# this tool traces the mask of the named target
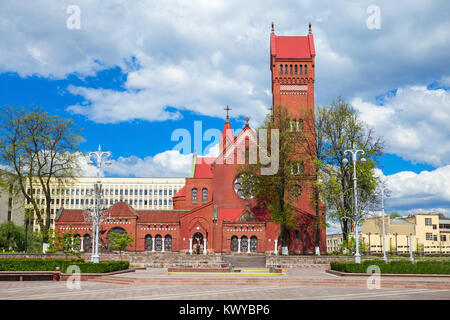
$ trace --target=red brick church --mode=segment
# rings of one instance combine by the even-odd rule
[[[255,135],[247,123],[238,135],[234,136],[227,116],[220,142],[220,152],[217,158],[198,157],[194,152],[191,177],[186,179],[186,185],[173,196],[173,210],[136,210],[126,202],[117,202],[107,210],[107,219],[101,223],[101,236],[103,244],[107,243],[108,233],[112,230],[126,232],[134,236],[135,242],[128,250],[135,251],[165,252],[170,251],[196,253],[198,243],[201,253],[216,252],[255,253],[278,253],[282,250],[279,238],[279,226],[270,220],[270,213],[267,209],[257,207],[255,199],[245,199],[240,192],[240,181],[236,174],[237,161],[226,161],[230,159],[235,160],[241,155],[243,149]],[[315,50],[313,37],[310,27],[308,36],[275,36],[273,29],[270,38],[270,64],[272,80],[273,106],[283,105],[288,107],[294,119],[299,119],[301,113],[297,110],[314,109]],[[315,249],[316,228],[314,224],[315,210],[310,200],[311,187],[305,187],[298,201],[298,228],[290,234],[289,253],[313,254]],[[91,225],[84,221],[82,210],[61,209],[56,220],[56,230],[63,232],[68,230],[69,226],[84,240],[83,248],[88,250],[91,246]],[[326,254],[325,231],[323,227],[320,236],[320,252]]]

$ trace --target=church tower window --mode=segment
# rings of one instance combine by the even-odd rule
[[[203,188],[202,191],[202,202],[203,204],[207,203],[208,199],[208,190],[207,188]]]
[[[193,188],[192,191],[192,203],[195,203],[193,204],[197,203],[198,196],[198,192],[197,188]]]
[[[304,66],[305,74],[307,74],[307,65],[305,64]]]

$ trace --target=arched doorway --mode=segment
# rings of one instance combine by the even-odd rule
[[[198,232],[197,232],[193,235],[192,240],[193,249],[194,253],[198,254],[201,252],[201,248],[203,244],[203,241],[204,237],[202,233]]]
[[[242,236],[241,239],[241,252],[246,252],[248,251],[248,247],[249,243],[248,242],[248,237],[246,236]]]
[[[162,251],[162,236],[159,234],[155,236],[155,251]]]
[[[85,252],[91,249],[91,238],[89,234],[85,234],[83,238],[83,244],[84,248],[83,249]]]
[[[145,250],[150,251],[148,250],[152,250],[153,243],[152,242],[152,236],[150,235],[146,235],[145,238]]]
[[[238,250],[238,237],[236,236],[232,236],[231,239],[231,252],[237,252]]]
[[[81,242],[81,236],[78,234],[77,233],[74,237],[74,241],[77,241],[78,242],[75,247],[74,249],[76,250],[80,250],[82,249]]]
[[[252,236],[250,240],[250,251],[253,252],[257,252],[257,238],[256,236]]]
[[[165,239],[164,242],[164,250],[167,251],[171,251],[172,249],[172,239],[171,235],[166,235],[164,239]]]

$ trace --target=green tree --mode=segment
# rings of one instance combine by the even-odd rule
[[[79,156],[77,146],[81,141],[78,130],[70,119],[62,119],[54,115],[50,115],[41,108],[36,106],[32,106],[28,108],[9,106],[4,106],[0,112],[0,162],[8,172],[16,177],[16,182],[20,192],[24,195],[27,205],[31,206],[38,222],[44,243],[48,243],[50,235],[50,209],[52,201],[52,189],[56,184],[63,185],[67,183],[79,172],[80,168],[78,161]],[[39,196],[34,193],[35,188],[41,189],[45,199],[45,210],[41,207],[38,201]]]
[[[297,208],[298,199],[305,184],[305,177],[311,174],[309,166],[305,166],[303,160],[299,156],[298,146],[304,142],[303,135],[293,129],[293,125],[288,109],[282,106],[277,106],[274,110],[273,116],[267,116],[263,126],[257,129],[258,137],[262,137],[267,136],[266,141],[258,140],[258,146],[272,146],[272,138],[276,139],[276,134],[278,134],[278,141],[277,145],[278,155],[278,171],[274,174],[265,175],[261,173],[261,169],[266,166],[259,157],[256,164],[248,164],[242,165],[237,168],[237,174],[242,178],[241,183],[244,197],[256,197],[259,206],[268,208],[270,212],[270,218],[280,226],[280,237],[282,246],[286,251],[289,244],[289,232],[297,227],[297,219],[298,215]],[[267,130],[267,134],[259,135],[260,130]]]
[[[75,234],[75,232],[72,227],[72,225],[69,225],[69,230],[62,233],[57,230],[55,232],[54,237],[50,238],[53,240],[50,248],[56,251],[63,251],[66,255],[71,254],[79,256],[80,255],[79,248],[81,242],[81,238]]]
[[[133,242],[134,244],[134,237],[125,232],[119,233],[121,232],[115,232],[111,231],[108,235],[109,246],[113,249],[115,250],[119,250],[120,256],[121,259],[121,255],[122,251],[126,251],[128,247],[132,245]]]
[[[316,227],[315,239],[316,253],[320,254],[320,239],[321,229],[327,227],[325,211],[320,200],[321,189],[322,185],[320,181],[320,173],[326,164],[327,148],[325,130],[327,123],[326,113],[324,108],[318,108],[315,110],[298,110],[303,122],[303,126],[300,133],[303,139],[302,143],[298,145],[299,152],[304,155],[306,162],[311,165],[309,178],[304,181],[311,186],[312,193],[310,199],[315,209],[315,221],[314,223]]]
[[[391,212],[390,214],[390,218],[393,219],[401,217],[401,215],[397,212],[393,211],[395,212]]]
[[[10,221],[0,225],[0,248],[4,251],[15,251],[19,248],[23,246],[24,239],[21,236],[20,228]]]
[[[365,162],[357,161],[356,172],[359,195],[357,199],[361,199],[361,203],[367,206],[368,202],[375,204],[377,198],[376,193],[376,188],[379,182],[374,171],[377,159],[382,155],[384,144],[382,138],[375,135],[374,131],[361,120],[358,114],[342,97],[337,97],[329,107],[319,107],[317,113],[321,115],[323,123],[321,127],[324,142],[323,159],[319,174],[320,185],[319,190],[321,199],[327,207],[328,214],[331,219],[340,223],[345,241],[352,225],[350,220],[344,218],[353,216],[353,168],[353,164],[350,158],[347,166],[344,161],[349,156],[344,154],[346,150],[355,147],[364,150]],[[363,214],[357,210],[356,214]]]
[[[25,230],[24,226],[19,226],[15,225],[12,221],[10,221],[0,225],[0,249],[6,251],[20,252],[24,252],[27,247],[28,249],[26,252],[33,253],[38,253],[42,252],[42,240],[39,234],[34,232],[30,232],[27,239],[27,246],[25,244],[26,239],[25,236]]]

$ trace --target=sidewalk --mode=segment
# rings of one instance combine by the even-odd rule
[[[216,286],[245,285],[272,286],[272,285],[283,286],[334,286],[357,287],[367,287],[367,283],[372,279],[366,276],[342,277],[325,272],[325,269],[290,269],[281,275],[270,275],[264,274],[260,275],[243,273],[237,274],[231,273],[227,275],[207,274],[167,274],[167,269],[163,268],[159,269],[154,269],[150,268],[146,270],[138,270],[133,273],[119,275],[107,276],[90,281],[138,286],[145,285],[212,285]],[[381,288],[412,288],[435,289],[450,289],[450,278],[416,277],[384,277],[381,275],[379,279]]]

